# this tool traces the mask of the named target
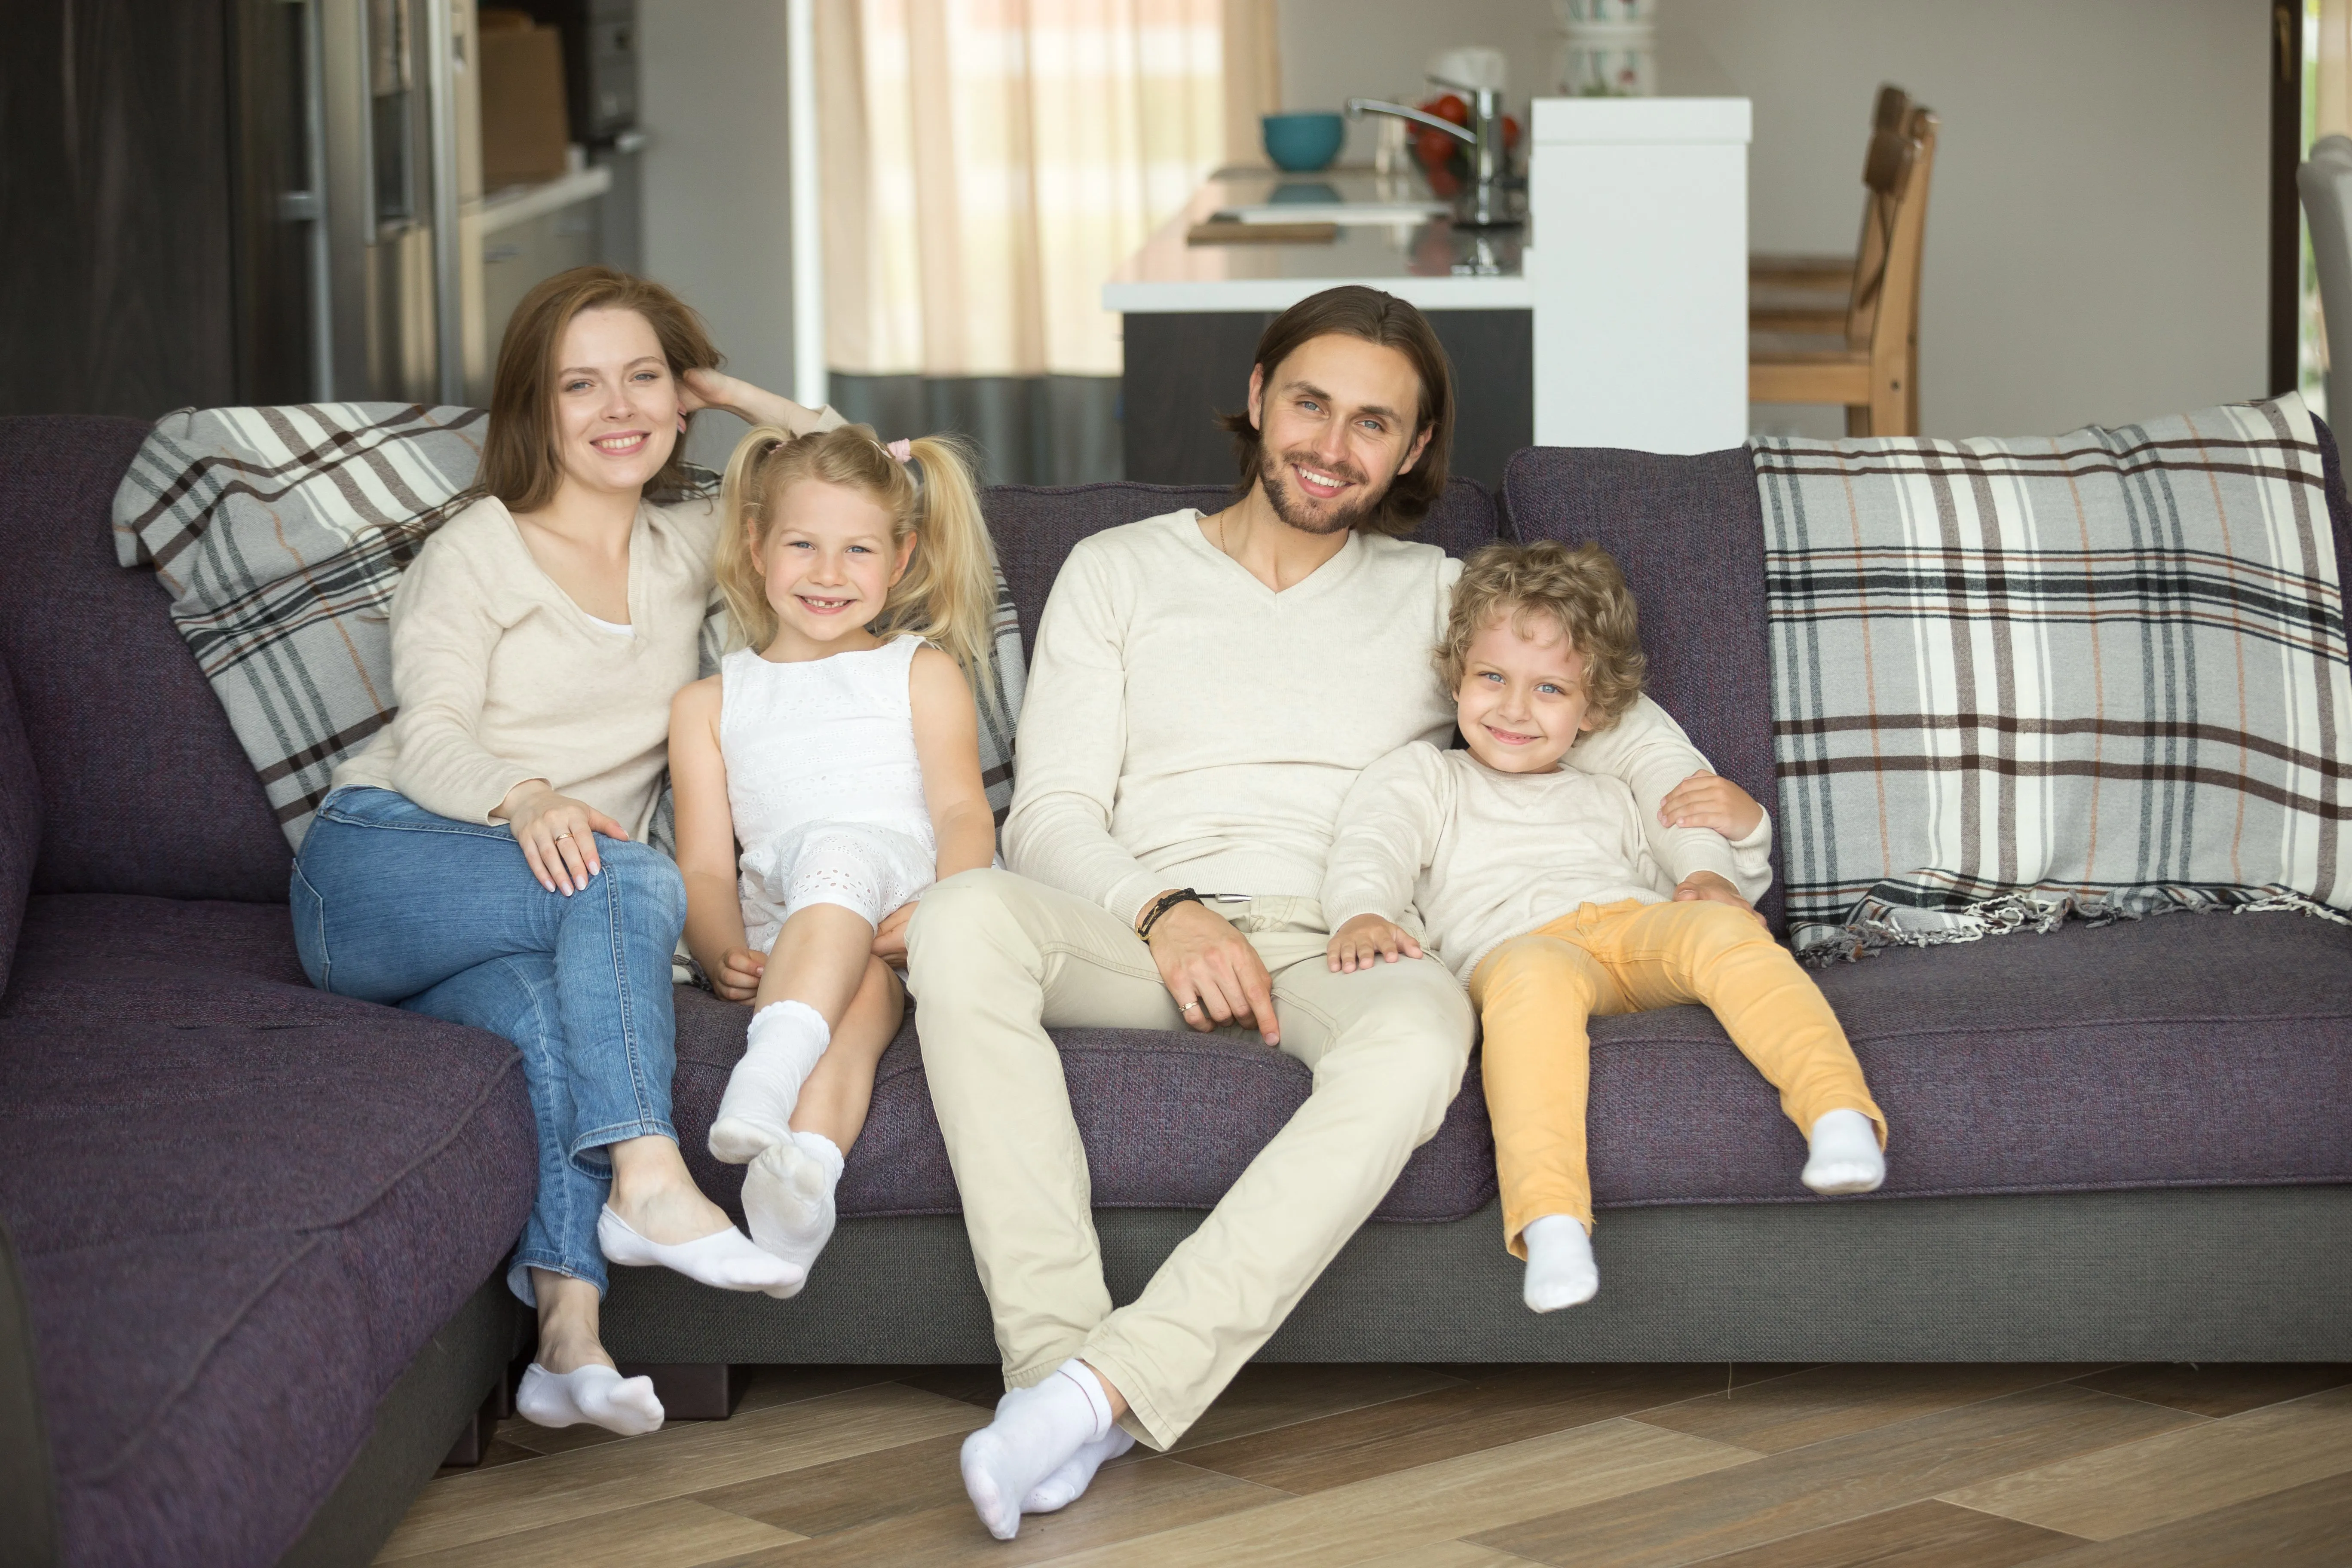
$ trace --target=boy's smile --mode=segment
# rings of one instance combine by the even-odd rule
[[[1521,617],[1507,611],[1477,632],[1466,650],[1462,684],[1456,694],[1458,725],[1469,751],[1484,766],[1507,773],[1537,773],[1554,770],[1580,735],[1594,728],[1584,676],[1587,662],[1556,623],[1540,616]]]

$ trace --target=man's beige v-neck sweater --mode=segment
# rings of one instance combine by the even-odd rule
[[[1310,575],[1277,594],[1209,542],[1190,509],[1099,532],[1075,547],[1058,576],[1040,622],[1019,724],[1015,795],[1003,833],[1007,864],[1016,872],[1091,900],[1129,921],[1160,891],[1175,887],[1255,896],[1319,897],[1339,808],[1360,773],[1381,756],[1414,740],[1446,745],[1455,711],[1432,668],[1460,564],[1431,545],[1358,532]],[[1643,809],[1654,814],[1668,789],[1706,764],[1672,720],[1644,698],[1610,731],[1578,746],[1579,766],[1623,779]],[[1660,850],[1675,880],[1701,868],[1733,876],[1728,846],[1714,832],[1685,828],[1661,835]]]
[[[612,816],[638,839],[646,833],[665,765],[671,699],[698,674],[699,631],[715,597],[710,566],[718,523],[715,500],[640,505],[631,531],[628,569],[629,637],[591,619],[539,566],[503,502],[485,498],[436,531],[401,578],[391,609],[394,720],[374,743],[335,771],[332,785],[390,788],[439,816],[485,824],[515,785],[535,777]]]

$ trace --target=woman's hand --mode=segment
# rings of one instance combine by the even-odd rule
[[[818,415],[795,402],[712,369],[696,368],[686,371],[680,378],[678,403],[680,414],[691,414],[708,407],[729,411],[753,426],[774,426],[801,435],[814,426]]]
[[[1714,829],[1728,840],[1738,841],[1753,833],[1763,819],[1763,810],[1758,803],[1731,781],[1703,770],[1691,775],[1665,795],[1659,813],[1661,825],[1669,828],[1692,827]]]
[[[1411,931],[1397,923],[1373,914],[1355,916],[1332,933],[1327,947],[1327,963],[1333,972],[1349,973],[1370,968],[1381,958],[1393,963],[1402,957],[1421,958],[1424,951]]]
[[[617,821],[584,803],[556,792],[545,780],[530,780],[514,787],[493,816],[507,820],[534,875],[544,889],[569,896],[585,888],[590,879],[601,870],[601,859],[593,841],[596,834],[625,842],[629,836]]]
[[[1720,902],[1739,910],[1763,924],[1763,918],[1741,895],[1734,885],[1717,872],[1696,871],[1685,878],[1673,894],[1675,901],[1705,900]]]
[[[906,933],[919,900],[910,900],[887,915],[877,928],[871,947],[872,955],[893,966],[903,966],[908,959]]]
[[[716,969],[705,971],[715,994],[724,1000],[740,1003],[753,1001],[764,971],[765,956],[747,947],[740,946],[727,949]]]

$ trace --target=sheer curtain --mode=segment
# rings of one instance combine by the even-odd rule
[[[815,16],[828,357],[835,405],[898,434],[959,428],[981,442],[992,479],[1061,483],[1118,475],[1116,400],[1121,363],[1118,317],[1100,309],[1100,285],[1217,165],[1255,150],[1255,117],[1273,92],[1271,0],[819,0]]]

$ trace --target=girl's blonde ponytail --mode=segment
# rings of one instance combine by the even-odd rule
[[[770,475],[764,472],[776,454],[795,439],[789,431],[765,425],[750,430],[738,443],[722,478],[720,507],[720,530],[714,552],[713,574],[730,611],[732,628],[729,647],[764,648],[778,631],[777,615],[767,598],[765,579],[759,559],[757,541],[765,537]]]
[[[925,437],[910,442],[910,454],[920,479],[917,488],[914,524],[918,542],[904,576],[891,591],[877,631],[882,635],[910,634],[921,637],[956,658],[980,701],[992,709],[998,699],[992,670],[997,606],[996,562],[964,444],[951,437]]]

